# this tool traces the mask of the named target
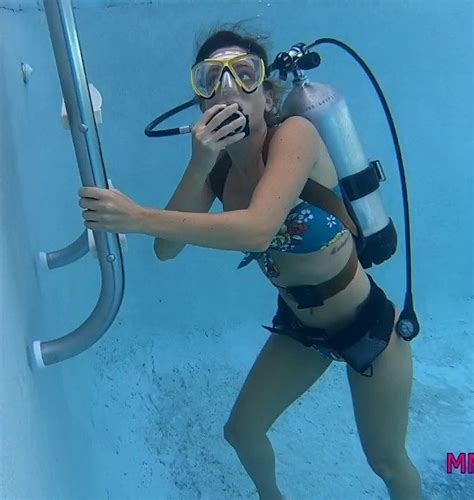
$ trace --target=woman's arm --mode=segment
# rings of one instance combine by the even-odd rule
[[[192,159],[181,181],[166,208],[170,212],[164,215],[162,210],[145,209],[143,218],[144,232],[155,236],[154,250],[157,256],[163,260],[174,257],[178,254],[186,243],[219,248],[234,248],[235,244],[233,238],[229,242],[225,227],[220,241],[211,238],[210,241],[205,235],[206,231],[213,230],[213,219],[200,218],[184,218],[182,213],[197,212],[208,212],[216,196],[207,182],[208,176],[214,166],[224,154],[224,148],[240,140],[245,136],[243,132],[231,135],[227,135],[237,127],[233,122],[216,129],[237,110],[237,104],[229,105],[219,104],[207,109],[192,129]],[[211,224],[207,228],[206,220]],[[219,217],[218,222],[223,223]]]
[[[210,209],[216,197],[210,188],[206,181],[207,177],[205,172],[191,161],[188,166],[184,174],[173,195],[165,208],[167,210],[172,210],[186,212],[208,212]],[[157,257],[161,260],[167,260],[176,257],[184,247],[187,242],[168,240],[161,234],[154,239],[154,250]]]
[[[275,133],[270,144],[267,163],[264,173],[255,190],[247,209],[218,213],[192,213],[144,208],[140,223],[140,232],[162,238],[201,246],[227,250],[262,251],[267,249],[271,241],[302,191],[314,164],[319,144],[321,140],[314,126],[306,119],[299,117],[291,117],[286,120]]]
[[[249,251],[262,251],[267,248],[264,228],[259,226],[259,221],[252,220],[251,213],[248,209],[231,211],[220,213],[194,213],[145,208],[142,215],[140,232],[165,239],[169,239],[178,242],[219,249]]]

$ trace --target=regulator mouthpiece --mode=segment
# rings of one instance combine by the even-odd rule
[[[236,129],[223,138],[219,139],[222,140],[226,137],[228,137],[244,132],[244,137],[248,136],[250,131],[249,122],[249,117],[243,113],[241,106],[239,104],[238,110],[225,120],[215,129],[216,131],[228,124],[241,117],[245,117],[245,124]]]

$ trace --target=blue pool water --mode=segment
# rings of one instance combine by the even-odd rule
[[[32,341],[59,338],[80,325],[95,307],[100,287],[99,262],[89,254],[69,266],[47,271],[38,264],[38,252],[60,249],[75,240],[84,229],[77,193],[81,183],[69,131],[61,127],[61,90],[42,2],[0,0],[0,340],[0,418],[1,446],[0,497],[7,499],[225,499],[258,498],[254,487],[222,433],[236,396],[268,334],[260,325],[270,323],[276,307],[276,292],[253,265],[236,271],[241,253],[187,246],[177,258],[163,263],[154,256],[152,236],[128,234],[125,260],[125,296],[117,318],[102,339],[82,355],[39,371],[28,366],[26,351]],[[250,18],[253,31],[271,36],[271,58],[294,43],[324,37],[338,38],[353,47],[371,67],[384,91],[396,123],[405,162],[411,208],[414,300],[422,331],[411,344],[415,369],[406,449],[422,476],[425,499],[474,499],[473,475],[446,474],[446,453],[472,452],[473,394],[473,167],[473,4],[470,0],[398,1],[353,0],[244,1],[81,1],[73,2],[88,79],[103,95],[103,122],[98,129],[106,167],[115,187],[144,207],[164,207],[185,170],[191,151],[190,136],[148,139],[142,129],[161,112],[190,98],[189,68],[195,58],[194,36],[218,23]],[[370,470],[359,442],[344,365],[334,362],[324,376],[279,418],[268,434],[276,453],[279,484],[290,500],[388,499],[384,483]],[[311,79],[337,87],[347,101],[367,155],[382,162],[388,179],[381,189],[385,207],[398,229],[399,249],[393,259],[369,272],[399,308],[404,305],[405,275],[402,199],[393,145],[379,101],[361,68],[338,47],[320,46],[321,66],[310,73]],[[196,111],[170,121],[182,126],[197,119]],[[34,68],[28,85],[22,82],[21,62]]]

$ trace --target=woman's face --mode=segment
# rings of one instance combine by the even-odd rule
[[[210,99],[206,99],[200,98],[200,107],[203,112],[217,104],[229,104],[238,103],[242,109],[244,114],[249,115],[250,124],[256,126],[260,121],[264,120],[264,112],[272,109],[273,103],[270,91],[265,91],[262,83],[253,93],[247,93],[242,90],[232,76],[229,71],[224,71],[221,82],[216,91],[214,96]],[[216,50],[209,55],[209,58],[216,58],[235,55],[236,56],[247,52],[238,46],[230,46]]]

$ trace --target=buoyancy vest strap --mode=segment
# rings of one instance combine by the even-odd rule
[[[232,163],[229,156],[226,152],[224,155],[217,160],[214,166],[209,175],[209,178],[211,189],[221,202],[223,201],[223,192],[227,176]]]

